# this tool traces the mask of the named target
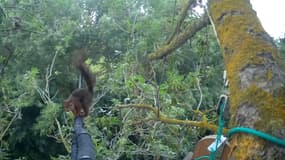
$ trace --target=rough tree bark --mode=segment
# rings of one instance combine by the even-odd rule
[[[279,60],[277,47],[274,44],[272,38],[266,33],[250,3],[249,0],[209,0],[208,7],[209,15],[222,51],[230,85],[231,113],[231,127],[241,126],[253,128],[281,138],[285,139],[285,71]],[[285,149],[256,137],[240,133],[234,135],[231,139],[231,151],[228,156],[230,160],[281,160],[285,159]]]

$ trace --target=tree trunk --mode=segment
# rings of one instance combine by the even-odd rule
[[[256,14],[248,0],[210,0],[208,6],[208,11],[222,51],[230,85],[229,89],[230,91],[231,114],[230,127],[238,127],[236,126],[249,127],[273,135],[285,140],[285,74],[284,69],[279,60],[277,47],[274,44],[272,39],[264,30]],[[285,160],[285,149],[260,138],[243,133],[233,134],[230,140],[231,147],[231,151],[228,156],[230,160]]]

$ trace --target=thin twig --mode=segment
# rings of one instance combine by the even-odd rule
[[[50,96],[49,84],[52,76],[52,73],[54,66],[57,54],[57,51],[54,55],[54,56],[50,65],[46,70],[45,81],[46,82],[45,86],[45,90],[43,90],[39,87],[36,87],[36,89],[40,95],[45,104],[52,103],[52,98]],[[54,138],[57,139],[61,139],[62,143],[64,144],[65,148],[68,152],[70,152],[70,148],[64,137],[61,127],[61,126],[57,118],[55,116],[54,119],[56,122],[57,128],[59,132],[60,136],[60,138],[57,138],[55,135]]]
[[[202,103],[203,98],[203,94],[200,86],[200,82],[199,78],[196,77],[197,84],[200,94],[200,98],[199,103],[196,110],[199,111],[200,109],[200,107]]]
[[[157,115],[158,118],[160,116],[160,112],[161,108],[160,108],[159,93],[160,88],[159,86],[156,82],[155,84],[156,80],[156,73],[153,66],[151,64],[151,68],[153,73],[153,78],[155,82],[151,82],[151,83],[155,88],[154,99],[154,103],[158,110]]]
[[[2,141],[2,139],[10,127],[17,117],[19,113],[19,111],[17,111],[9,123],[5,129],[2,133],[0,137],[0,141]]]
[[[62,131],[61,126],[57,118],[55,117],[54,117],[58,128],[61,139],[64,145],[66,150],[70,153],[71,150],[63,135]]]
[[[134,109],[130,109],[124,116],[122,122],[124,123],[126,120],[128,116],[133,110]]]
[[[129,34],[130,32],[122,27],[121,25],[120,27],[120,23],[119,25],[114,19],[113,22],[116,26],[118,26],[119,29],[124,32]]]
[[[55,62],[57,54],[57,52],[56,52],[53,57],[51,65],[47,68],[46,77],[45,81],[46,80],[45,92],[49,95],[49,83],[51,79],[52,75],[52,73]]]

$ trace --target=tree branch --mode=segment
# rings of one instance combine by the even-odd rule
[[[64,146],[68,153],[72,152],[71,151],[71,148],[69,144],[67,142],[64,136],[63,135],[63,134],[60,123],[56,117],[54,117],[57,125],[60,136],[60,140],[61,139]]]
[[[45,88],[44,90],[39,87],[36,87],[36,89],[41,97],[43,101],[45,104],[52,103],[53,103],[52,98],[51,96],[50,98],[50,89],[49,91],[50,86],[49,86],[52,75],[53,70],[57,55],[57,53],[55,53],[53,57],[52,61],[49,67],[47,67],[46,72],[45,79],[46,85],[45,83]],[[54,119],[56,123],[57,128],[59,132],[59,138],[56,137],[58,136],[54,136],[54,138],[58,139],[62,139],[61,140],[65,148],[69,153],[71,148],[68,144],[66,140],[62,131],[62,128],[56,116],[54,116]]]
[[[175,29],[167,41],[166,44],[168,44],[173,40],[174,36],[178,33],[181,26],[187,14],[188,9],[189,11],[190,6],[195,4],[196,2],[196,0],[187,0],[186,4],[183,4],[186,2],[182,2],[184,7],[183,7],[178,19],[178,23],[177,21]]]
[[[0,141],[1,143],[2,139],[5,135],[8,130],[12,124],[16,119],[19,114],[19,111],[15,112],[15,113],[13,117],[7,126],[1,134],[0,137]]]
[[[158,121],[160,121],[164,123],[180,125],[186,125],[199,127],[208,129],[213,131],[217,131],[218,127],[218,126],[211,124],[210,124],[206,121],[198,121],[182,120],[169,118],[164,115],[161,112],[159,118],[158,116]],[[117,107],[121,108],[119,109],[126,108],[131,108],[144,109],[152,111],[156,116],[158,114],[158,110],[152,106],[151,105],[143,104],[129,104],[127,105],[118,105]],[[223,133],[227,133],[228,131],[228,129],[223,129]]]
[[[14,49],[13,49],[7,45],[4,47],[9,53],[8,52],[8,57],[4,60],[3,65],[3,66],[0,71],[0,75],[3,75],[4,73],[4,71],[8,64],[14,53]]]
[[[193,37],[196,33],[209,24],[210,24],[209,18],[208,18],[207,14],[203,14],[205,15],[200,20],[196,22],[192,25],[190,25],[182,32],[179,35],[175,36],[169,44],[167,44],[161,48],[160,48],[156,51],[148,55],[148,59],[151,60],[160,59],[166,56],[178,48],[183,44],[189,39]]]
[[[197,77],[196,76],[197,86],[200,93],[200,98],[199,103],[196,109],[198,112],[200,109],[200,107],[202,103],[203,99],[203,95],[202,90],[200,86],[200,79]]]

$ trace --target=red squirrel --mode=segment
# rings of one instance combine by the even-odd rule
[[[71,94],[64,102],[64,110],[67,111],[72,111],[74,115],[75,116],[79,116],[84,117],[88,116],[89,110],[90,105],[91,105],[94,92],[93,91],[94,85],[95,87],[96,80],[95,76],[93,76],[88,68],[85,64],[86,56],[85,58],[84,54],[81,54],[79,58],[76,60],[75,65],[77,69],[78,69],[85,80],[86,84],[87,84],[87,88],[83,88],[75,89]]]

